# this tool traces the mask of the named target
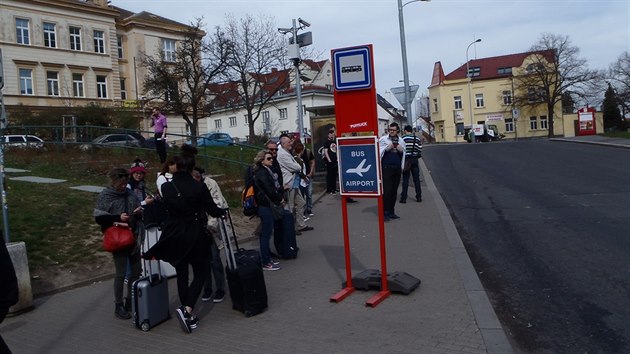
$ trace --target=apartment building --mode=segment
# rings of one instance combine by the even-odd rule
[[[263,84],[261,91],[273,93],[273,97],[261,107],[257,106],[254,110],[254,116],[260,109],[260,115],[254,124],[254,135],[278,136],[283,131],[298,132],[298,114],[297,99],[295,88],[297,71],[292,68],[283,70],[273,70],[257,80]],[[247,119],[247,113],[240,101],[237,83],[218,84],[208,86],[209,96],[208,100],[211,104],[210,118],[205,120],[206,125],[205,132],[224,132],[241,141],[246,141],[249,137],[249,127]],[[303,125],[307,135],[312,135],[311,114],[310,108],[335,105],[332,88],[332,68],[329,60],[318,61],[304,60],[300,63],[300,74],[302,105]],[[204,128],[200,126],[200,131],[204,133]]]
[[[514,99],[516,93],[521,96],[514,78],[518,75],[527,75],[531,65],[538,65],[539,60],[534,59],[541,54],[548,63],[554,60],[553,51],[529,52],[471,60],[445,75],[440,61],[435,63],[429,93],[429,103],[432,120],[435,126],[435,142],[463,142],[465,129],[474,124],[487,124],[496,125],[500,133],[507,139],[539,137],[547,137],[549,124],[547,109],[544,103],[536,104],[518,105]],[[561,106],[558,102],[554,111],[554,120],[555,134],[563,134],[564,127]],[[468,79],[470,75],[470,85]]]
[[[0,5],[0,45],[4,67],[4,103],[8,110],[15,106],[21,105],[36,112],[52,107],[67,107],[70,113],[72,107],[86,106],[94,103],[104,107],[123,107],[135,112],[139,116],[149,114],[148,106],[159,101],[161,97],[147,97],[142,86],[146,72],[139,62],[144,55],[161,55],[166,62],[175,60],[174,54],[178,43],[184,36],[186,25],[146,12],[135,13],[110,5],[108,0],[1,0]],[[186,130],[184,120],[169,116],[170,132],[184,134]],[[142,128],[149,129],[147,119]]]

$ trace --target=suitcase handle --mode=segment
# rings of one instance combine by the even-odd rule
[[[220,232],[223,242],[225,246],[226,259],[228,266],[231,270],[236,270],[237,266],[234,254],[232,247],[231,240],[228,234],[227,229],[225,222],[225,219],[229,219],[232,231],[232,238],[235,244],[236,250],[238,250],[238,243],[235,232],[234,227],[229,210],[228,210],[224,217],[219,217]]]
[[[143,222],[139,222],[139,227],[140,231],[139,233],[142,237],[140,245],[141,245],[141,253],[145,253],[147,251],[145,248],[145,240],[148,244],[148,237],[149,233]],[[143,262],[145,273],[146,273],[148,269],[148,274],[144,274],[144,276],[148,277],[150,283],[153,283],[152,261],[145,259],[141,257]],[[158,282],[162,280],[161,261],[157,260],[158,276]],[[156,242],[160,239],[159,238],[156,231]],[[146,266],[148,261],[148,267]]]

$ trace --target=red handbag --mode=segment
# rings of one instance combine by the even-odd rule
[[[104,231],[103,238],[103,249],[108,252],[116,252],[124,249],[129,247],[135,243],[135,239],[132,231],[130,227],[115,226],[111,226]]]

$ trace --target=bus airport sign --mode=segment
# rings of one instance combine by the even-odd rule
[[[374,135],[369,137],[341,137],[337,139],[337,143],[339,166],[340,189],[342,195],[380,196],[382,194],[381,187],[380,163],[379,159],[377,139]]]

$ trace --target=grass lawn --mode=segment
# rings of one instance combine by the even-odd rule
[[[74,147],[53,146],[41,151],[30,149],[5,149],[5,167],[30,170],[24,173],[6,173],[6,183],[10,236],[11,242],[22,241],[26,243],[29,265],[32,274],[47,267],[76,267],[95,257],[110,256],[101,250],[101,232],[92,215],[97,194],[68,188],[83,185],[105,186],[108,182],[107,173],[112,167],[129,167],[136,157],[148,162],[147,182],[150,189],[155,191],[155,179],[161,168],[157,155],[153,150],[133,149],[101,149],[85,153]],[[241,177],[245,164],[251,162],[257,150],[233,147],[203,147],[198,156],[198,164],[215,177],[232,207],[240,208]],[[43,184],[11,180],[15,176],[35,176],[62,179],[67,182],[53,184]],[[178,152],[172,149],[169,154]]]

